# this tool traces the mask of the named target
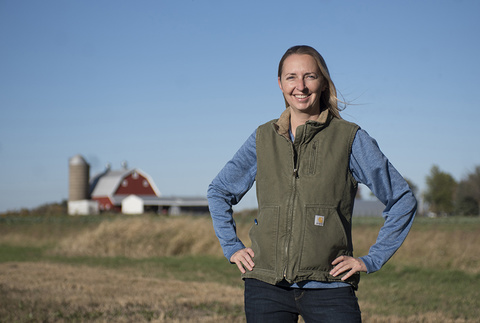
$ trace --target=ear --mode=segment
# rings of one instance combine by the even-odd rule
[[[279,87],[283,93],[283,88],[281,83],[281,79],[282,78],[278,77],[278,83]]]

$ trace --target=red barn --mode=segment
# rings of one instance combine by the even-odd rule
[[[91,199],[97,201],[100,211],[121,211],[121,201],[126,197],[130,195],[155,197],[159,197],[160,193],[151,178],[145,173],[138,169],[130,169],[112,170],[108,167],[105,172],[93,177],[90,182]]]

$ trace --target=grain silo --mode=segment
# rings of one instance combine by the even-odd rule
[[[89,172],[90,166],[81,155],[76,155],[69,159],[69,201],[89,200]]]

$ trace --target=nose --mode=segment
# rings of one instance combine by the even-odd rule
[[[304,92],[306,89],[306,87],[304,79],[300,78],[298,78],[296,83],[295,86],[299,91]]]

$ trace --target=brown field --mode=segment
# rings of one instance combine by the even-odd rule
[[[208,217],[187,217],[165,218],[142,216],[82,224],[63,224],[49,223],[8,225],[0,221],[0,245],[14,247],[30,247],[41,248],[45,254],[39,258],[34,255],[21,261],[0,261],[0,322],[239,322],[243,322],[243,290],[239,277],[219,282],[211,278],[213,271],[236,270],[225,261],[201,273],[193,272],[188,275],[189,259],[222,259],[222,253]],[[358,295],[364,322],[477,322],[480,315],[479,287],[480,259],[480,221],[470,223],[434,224],[424,222],[416,223],[406,242],[385,268],[377,274],[363,276]],[[370,223],[361,221],[354,227],[353,235],[357,254],[364,254],[375,240],[380,223],[376,220]],[[148,262],[167,257],[186,259],[184,267],[178,270]],[[248,217],[238,219],[238,233],[248,244],[248,229],[251,222]],[[97,265],[94,260],[111,259],[127,259],[128,265]],[[439,287],[433,286],[430,275],[441,277]],[[426,277],[413,282],[414,277]],[[461,280],[472,280],[460,284]]]
[[[144,321],[161,322],[223,322],[227,320],[233,322],[241,322],[242,318],[238,315],[242,306],[242,289],[209,282],[185,282],[177,280],[145,277],[133,271],[127,271],[60,264],[38,263],[8,263],[0,264],[0,290],[3,307],[8,305],[8,310],[24,313],[22,307],[35,314],[31,316],[32,321],[37,321],[66,322],[73,320],[112,322],[140,322]],[[31,317],[16,317],[15,319],[29,321]],[[219,310],[224,314],[215,314]],[[3,299],[7,295],[7,300]]]

